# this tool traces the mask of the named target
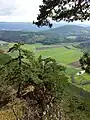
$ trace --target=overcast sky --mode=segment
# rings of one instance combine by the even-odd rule
[[[23,21],[21,22],[31,22],[36,19],[37,15],[39,12],[39,6],[42,2],[42,0],[0,0],[0,21],[9,21],[10,23],[10,21],[14,22],[13,21],[19,22]]]
[[[42,4],[42,0],[0,0],[0,21],[7,22],[33,22],[31,21],[36,20],[37,15],[39,12],[39,5]],[[90,20],[89,22],[84,22],[85,25],[86,24],[90,24]],[[75,23],[82,24],[83,24],[83,23],[77,22]]]

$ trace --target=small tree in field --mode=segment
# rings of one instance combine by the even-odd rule
[[[88,73],[90,73],[90,57],[89,53],[84,53],[82,57],[81,57],[79,61],[80,61],[81,67],[81,68],[87,72]]]

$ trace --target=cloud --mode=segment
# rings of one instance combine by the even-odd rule
[[[39,12],[39,6],[42,2],[42,0],[0,0],[0,21],[29,21],[27,22],[31,21],[31,22],[36,19],[37,15]]]
[[[8,7],[6,8],[4,8],[0,9],[0,16],[10,15],[14,14],[12,13],[17,9],[13,7],[14,8]]]
[[[17,0],[0,0],[0,16],[10,15],[14,14],[13,13],[16,9],[16,3],[15,5],[16,1]]]

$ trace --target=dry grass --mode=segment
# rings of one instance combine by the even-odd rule
[[[16,100],[16,102],[10,103],[8,104],[6,108],[4,108],[1,110],[0,111],[0,120],[16,120],[16,117],[17,115],[17,118],[21,119],[20,118],[22,117],[23,111],[23,104],[18,101],[20,100]],[[16,114],[16,116],[14,115]]]
[[[0,120],[16,120],[16,119],[12,110],[10,109],[6,110],[0,111]]]

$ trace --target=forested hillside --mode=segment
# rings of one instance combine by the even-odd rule
[[[55,44],[62,43],[66,42],[64,43],[76,42],[89,41],[90,39],[90,29],[86,27],[74,26],[70,25],[66,26],[68,25],[64,26],[62,26],[58,28],[55,28],[53,29],[40,32],[33,32],[17,31],[9,31],[1,30],[0,33],[0,40],[11,42],[18,42],[29,43],[33,43],[37,42],[35,43],[50,44]]]

